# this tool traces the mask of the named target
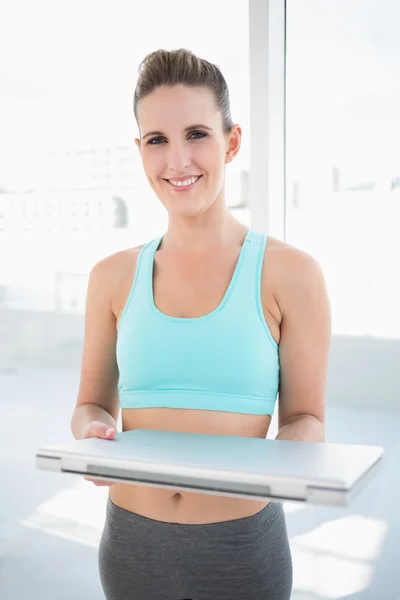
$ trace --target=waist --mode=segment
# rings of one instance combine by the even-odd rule
[[[117,483],[110,487],[109,494],[110,499],[116,506],[136,515],[157,521],[185,524],[201,524],[221,522],[251,516],[266,507],[269,503],[269,499],[248,499],[193,492],[187,492],[182,490],[161,488],[146,485],[124,484]]]
[[[231,394],[232,393],[216,393],[194,390],[119,390],[120,405],[122,409],[133,408],[165,408],[192,409],[260,415],[272,415],[277,397],[269,397],[263,398]]]
[[[263,506],[264,500],[260,500],[228,497],[175,489],[123,483],[117,483],[110,487],[110,495],[115,504],[126,510],[161,521],[182,522],[216,522],[250,515]],[[126,410],[122,412],[122,431],[137,429],[155,429],[219,435],[266,438],[268,433],[271,417],[239,414],[225,412],[189,410],[178,410],[163,408],[147,410],[148,406],[142,409]]]

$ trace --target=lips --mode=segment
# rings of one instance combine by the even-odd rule
[[[180,191],[189,190],[193,188],[198,182],[201,179],[202,175],[192,175],[194,176],[190,176],[180,179],[164,179],[164,181],[168,184],[174,189]],[[197,178],[195,182],[187,185],[177,185],[171,182],[173,181],[178,182],[182,182],[187,181],[195,177]]]

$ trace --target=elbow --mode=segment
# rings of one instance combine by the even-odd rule
[[[321,443],[325,442],[325,427],[323,422],[312,414],[300,414],[298,415],[294,415],[280,423],[278,435],[276,439],[281,439],[301,441],[321,442]]]

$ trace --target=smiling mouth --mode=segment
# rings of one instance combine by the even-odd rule
[[[188,189],[192,188],[201,179],[202,175],[198,176],[194,176],[188,178],[184,180],[180,180],[166,179],[165,180],[172,188],[181,190]]]

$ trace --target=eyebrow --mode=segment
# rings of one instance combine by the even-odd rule
[[[200,124],[196,124],[187,127],[183,130],[186,132],[196,129],[205,129],[209,131],[213,131],[210,127]],[[143,140],[147,137],[154,135],[160,136],[164,136],[165,135],[163,132],[159,131],[152,131],[147,133],[142,137],[142,141]]]

